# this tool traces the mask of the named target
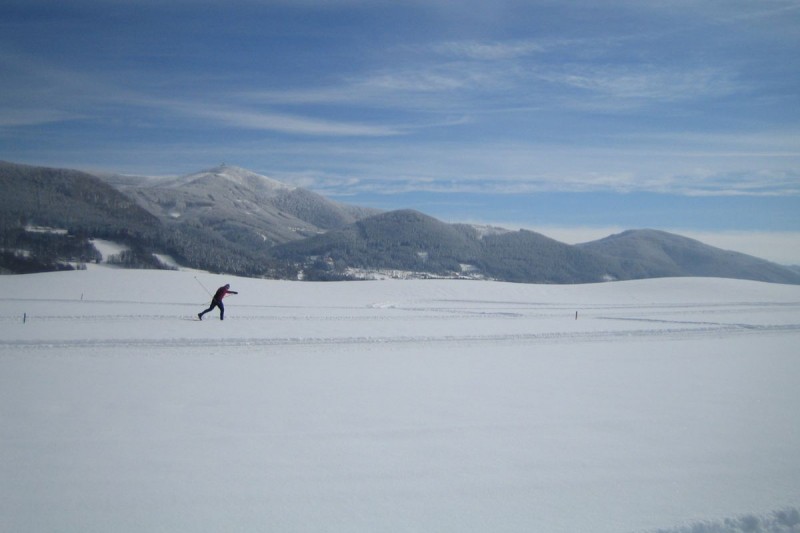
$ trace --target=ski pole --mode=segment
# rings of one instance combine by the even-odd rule
[[[194,276],[194,278],[197,282],[205,291],[209,296],[212,296],[211,292],[204,286],[196,276]]]

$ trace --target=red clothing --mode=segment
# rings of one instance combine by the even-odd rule
[[[220,312],[220,319],[223,320],[224,318],[224,306],[221,300],[228,294],[238,294],[237,292],[229,289],[230,285],[226,285],[219,288],[213,296],[211,304],[209,308],[202,312],[198,314],[198,318],[201,320],[205,314],[211,311],[215,308],[219,308]]]
[[[213,300],[218,301],[222,301],[223,298],[229,293],[238,294],[234,291],[230,291],[228,286],[224,286],[219,288],[216,292],[213,297]]]

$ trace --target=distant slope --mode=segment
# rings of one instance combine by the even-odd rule
[[[770,282],[800,284],[800,275],[788,268],[743,254],[721,250],[681,236],[654,230],[634,230],[582,245],[568,245],[531,231],[504,231],[482,232],[472,226],[445,223],[413,210],[399,210],[368,218],[338,230],[273,248],[271,253],[276,260],[292,262],[307,272],[312,279],[345,273],[348,268],[426,272],[439,275],[461,275],[468,264],[470,273],[493,279],[530,283],[582,283],[615,280],[695,276],[745,279]]]
[[[37,264],[30,267],[39,270],[55,270],[59,263],[92,260],[94,255],[81,252],[82,257],[75,257],[73,241],[84,243],[90,238],[102,238],[124,243],[132,249],[129,265],[159,267],[158,262],[153,260],[153,253],[167,253],[185,265],[208,270],[252,275],[265,272],[269,267],[266,256],[244,251],[196,226],[177,227],[168,226],[129,197],[98,178],[89,174],[73,170],[31,166],[0,162],[0,217],[2,228],[0,246],[4,251],[8,272],[28,271],[28,267],[19,261],[34,254]],[[67,230],[68,234],[32,234],[24,229],[29,225],[38,225]]]
[[[620,274],[616,261],[559,242],[529,231],[483,233],[468,225],[444,223],[434,218],[412,210],[399,210],[371,217],[344,228],[308,239],[275,247],[272,251],[274,257],[304,265],[313,271],[315,262],[323,258],[331,260],[324,264],[317,263],[317,268],[331,268],[330,263],[340,272],[349,267],[364,269],[392,269],[425,272],[442,275],[462,273],[462,265],[469,265],[487,277],[509,281],[547,283],[568,283],[601,281]]]
[[[517,232],[485,236],[482,241],[482,256],[478,263],[482,270],[492,277],[508,281],[544,283],[575,283],[596,282],[615,279],[628,279],[628,275],[616,259],[605,257],[592,251],[568,245],[531,231],[521,230]]]
[[[300,239],[355,222],[359,216],[359,211],[331,201],[310,191],[293,187],[238,167],[224,165],[179,178],[154,179],[123,177],[106,177],[143,207],[167,223],[179,226],[200,227],[231,243],[259,253],[273,245]],[[369,211],[363,214],[373,214],[378,211]]]
[[[744,254],[720,249],[689,238],[657,230],[631,230],[596,241],[577,245],[578,248],[617,259],[626,273],[628,279],[680,276],[720,277],[795,284],[800,284],[800,274],[780,265]]]
[[[456,272],[460,270],[459,263],[474,261],[478,255],[477,232],[466,226],[450,225],[413,210],[399,210],[372,216],[342,228],[301,241],[294,242],[275,247],[271,253],[276,259],[301,263],[305,263],[321,257],[329,258],[342,270],[348,267],[367,269],[395,269],[437,273]]]
[[[353,270],[397,270],[456,277],[478,277],[528,283],[577,283],[679,276],[724,277],[800,285],[799,271],[739,253],[722,250],[682,236],[654,230],[633,230],[588,243],[571,246],[530,231],[515,231],[446,223],[413,210],[385,212],[341,204],[304,189],[292,187],[241,168],[224,166],[181,177],[161,178],[106,176],[102,180],[83,172],[0,162],[0,272],[54,270],[94,260],[97,254],[89,238],[102,238],[123,243],[130,249],[125,265],[162,268],[153,254],[169,254],[183,266],[230,274],[294,279],[302,269],[306,279],[343,279]],[[44,226],[67,231],[31,230],[30,226]]]
[[[157,219],[130,199],[111,186],[91,175],[80,171],[22,165],[0,161],[0,188],[4,192],[0,197],[0,212],[5,220],[18,223],[20,218],[42,225],[69,227],[77,231],[92,231],[99,230],[112,232],[126,229],[131,231],[148,232],[159,226]]]
[[[86,263],[98,259],[98,253],[89,242],[89,237],[100,237],[125,241],[129,243],[157,240],[161,226],[156,218],[111,186],[88,174],[73,170],[47,168],[0,162],[0,271],[19,273],[66,269],[72,264]],[[32,231],[34,227],[49,228]]]

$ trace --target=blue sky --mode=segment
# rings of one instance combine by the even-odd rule
[[[227,162],[349,202],[390,208],[413,207],[448,221],[477,222],[535,229],[575,243],[626,228],[652,227],[704,238],[706,242],[800,265],[800,4],[797,0],[721,1],[505,1],[408,0],[403,2],[347,0],[3,0],[0,11],[0,160],[148,175],[186,174]]]

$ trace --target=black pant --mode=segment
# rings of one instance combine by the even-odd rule
[[[223,320],[224,318],[224,306],[221,300],[212,299],[210,307],[204,311],[200,313],[200,317],[201,316],[211,311],[216,307],[218,307],[220,311],[220,319]]]

